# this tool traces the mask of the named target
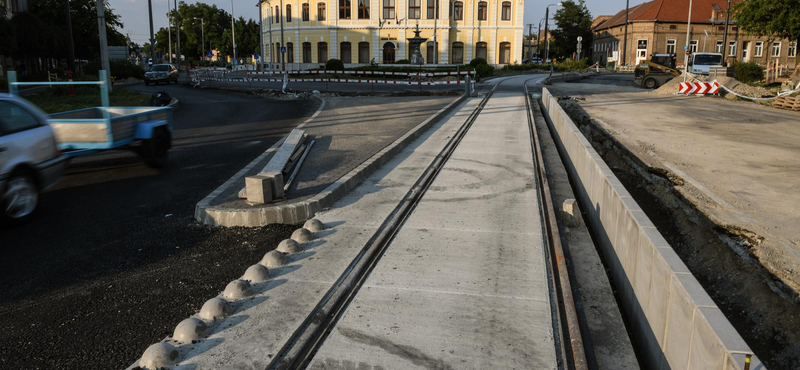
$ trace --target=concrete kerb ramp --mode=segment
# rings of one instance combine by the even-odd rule
[[[274,154],[286,139],[286,136],[274,145],[204,199],[197,204],[195,210],[195,219],[202,223],[215,226],[236,227],[236,226],[253,227],[263,226],[276,223],[285,224],[300,224],[314,217],[316,213],[331,205],[338,199],[348,192],[356,187],[373,172],[387,162],[407,145],[444,117],[455,107],[465,100],[466,95],[462,95],[434,114],[345,175],[311,198],[297,202],[291,202],[287,204],[254,206],[246,208],[232,208],[216,207],[211,205],[212,201],[223,193],[228,187],[233,186],[249,171],[259,162],[263,160],[268,156]],[[319,111],[308,120],[312,121]]]
[[[691,369],[745,369],[745,356],[752,355],[750,370],[766,370],[763,365],[635,201],[548,90],[543,89],[542,100],[548,123],[574,187],[581,206],[586,212],[589,225],[599,245],[618,291],[623,308],[629,318],[634,337],[634,342],[645,355],[647,368],[676,370]]]

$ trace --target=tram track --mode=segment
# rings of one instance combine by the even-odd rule
[[[499,81],[485,96],[394,209],[384,221],[342,274],[265,368],[269,370],[300,369],[307,368],[362,287],[408,218],[412,213],[495,92],[504,81]],[[548,247],[546,254],[550,268],[551,291],[556,293],[553,316],[556,322],[554,329],[555,342],[565,347],[568,351],[556,349],[567,359],[562,359],[560,368],[571,369],[588,369],[571,286],[561,238],[540,146],[533,121],[533,112],[527,86],[529,80],[524,83],[523,92],[525,96],[532,152],[536,169],[539,201],[542,206],[539,212],[543,217],[543,228],[547,231],[546,239]]]

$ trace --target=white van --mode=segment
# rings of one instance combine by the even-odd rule
[[[689,64],[690,72],[696,74],[709,75],[711,67],[724,67],[724,56],[720,53],[709,53],[701,52],[699,53],[692,53]]]

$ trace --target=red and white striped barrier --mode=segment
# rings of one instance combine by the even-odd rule
[[[688,82],[680,83],[679,88],[679,94],[699,94],[703,95],[708,94],[719,94],[719,85],[716,81],[712,83],[704,82]]]
[[[356,71],[328,70],[304,70],[300,71],[287,71],[287,74],[291,75],[314,74],[343,74],[366,75],[377,75],[400,76],[416,76],[427,77],[442,76],[465,75],[473,75],[474,71],[442,72],[395,72],[373,71]],[[282,75],[282,72],[272,72],[248,71],[247,73],[251,75]]]
[[[319,79],[287,79],[288,82],[318,82],[341,83],[355,83],[378,84],[411,85],[415,86],[450,85],[456,85],[462,83],[459,81],[434,81],[430,82],[408,81],[386,80],[371,80],[367,79],[363,80],[351,79],[326,79],[323,78]],[[205,82],[209,81],[226,82],[283,82],[283,78],[233,78],[229,79],[213,78],[201,78],[194,78],[194,82]]]

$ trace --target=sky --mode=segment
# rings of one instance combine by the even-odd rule
[[[132,40],[140,45],[149,40],[148,0],[107,0],[117,14],[121,15],[124,26],[121,32],[129,34]],[[533,24],[534,33],[536,32],[540,21],[545,17],[545,9],[548,4],[558,3],[558,0],[525,0],[524,19],[527,35],[527,24]],[[626,0],[586,0],[587,5],[593,17],[601,15],[612,15],[624,9]],[[235,17],[258,19],[257,0],[233,0],[233,9]],[[153,0],[154,31],[167,26],[167,0]],[[214,4],[230,13],[231,9],[231,0],[207,0],[201,1],[183,0],[188,3],[204,2],[210,4]],[[637,5],[649,0],[630,0],[630,6]],[[550,7],[552,23],[552,13],[557,10],[558,6]],[[174,4],[174,0],[170,0],[170,4]]]

